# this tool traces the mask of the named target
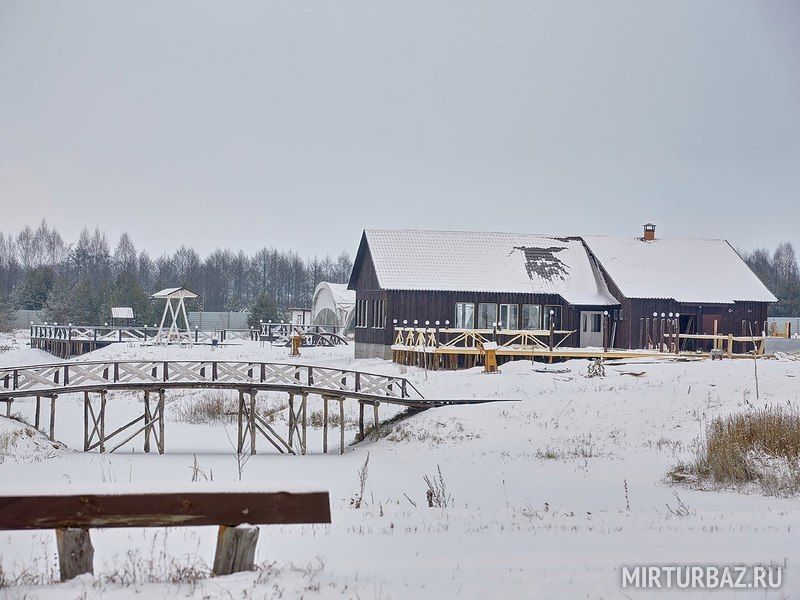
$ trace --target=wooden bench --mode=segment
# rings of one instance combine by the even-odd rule
[[[253,569],[259,530],[256,525],[279,524],[310,524],[331,522],[328,491],[235,491],[149,492],[142,491],[134,493],[51,494],[0,496],[0,530],[32,530],[55,529],[61,577],[64,581],[84,573],[93,573],[93,549],[89,534],[91,528],[200,526],[217,525],[219,529],[212,573],[217,576]],[[208,488],[199,484],[191,484],[196,489]]]

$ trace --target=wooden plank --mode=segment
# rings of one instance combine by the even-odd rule
[[[186,526],[260,524],[330,523],[330,506],[328,492],[191,492],[187,493],[169,493],[102,495],[7,496],[0,497],[0,530],[19,530],[42,529]]]

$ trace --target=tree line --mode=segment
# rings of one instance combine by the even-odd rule
[[[104,231],[84,229],[75,243],[66,243],[58,231],[44,221],[36,228],[26,227],[16,235],[0,233],[0,320],[13,309],[43,310],[47,322],[86,324],[101,324],[110,320],[110,307],[129,306],[133,308],[136,324],[152,324],[159,321],[163,307],[150,300],[150,295],[162,288],[184,286],[198,293],[200,297],[191,308],[212,311],[254,311],[253,320],[279,320],[285,307],[310,307],[314,288],[320,281],[347,282],[352,268],[351,256],[343,251],[335,260],[329,256],[305,259],[295,252],[266,247],[251,255],[226,249],[215,249],[204,258],[192,247],[182,246],[172,254],[166,254],[153,258],[144,250],[137,250],[130,235],[123,233],[113,247]]]
[[[770,305],[769,316],[784,316],[795,317],[800,316],[800,272],[795,251],[792,244],[787,241],[778,245],[773,253],[763,247],[756,248],[750,252],[744,253],[743,257],[750,267],[765,285],[778,299],[777,303]]]

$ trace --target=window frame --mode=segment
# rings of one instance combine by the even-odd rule
[[[498,320],[502,325],[502,329],[514,330],[518,330],[519,324],[519,304],[513,303],[499,303]],[[512,328],[508,314],[513,310],[514,314],[514,323]],[[503,317],[503,312],[504,306],[507,310],[506,320]]]
[[[522,330],[531,331],[541,331],[543,328],[543,305],[536,303],[522,303],[520,326]],[[533,307],[538,308],[536,322],[534,327],[524,327],[524,315],[526,307]]]
[[[457,301],[455,304],[455,316],[453,324],[455,329],[475,329],[476,315],[476,306],[474,302],[462,301]],[[470,322],[469,326],[463,325],[459,325],[461,320],[459,317],[459,307],[471,306],[472,308],[470,316]]]
[[[486,329],[494,329],[492,323],[497,323],[498,319],[498,304],[495,302],[481,302],[477,304],[477,330]],[[481,306],[494,306],[494,319],[487,319],[485,326],[481,326]]]

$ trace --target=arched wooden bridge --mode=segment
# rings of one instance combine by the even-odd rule
[[[344,401],[349,400],[359,402],[359,440],[365,436],[364,405],[373,405],[374,429],[379,430],[378,406],[384,402],[419,410],[451,404],[474,404],[493,400],[427,400],[406,378],[337,368],[290,363],[211,361],[85,361],[0,368],[0,402],[6,402],[9,416],[14,398],[36,397],[36,429],[39,425],[42,398],[50,399],[49,436],[54,439],[57,397],[64,394],[84,393],[84,451],[108,449],[110,440],[119,436],[125,439],[110,448],[112,452],[144,432],[144,450],[149,453],[151,436],[159,452],[164,453],[164,400],[166,391],[173,389],[226,389],[239,391],[238,416],[238,451],[243,453],[249,439],[249,452],[256,453],[256,438],[259,433],[281,453],[306,453],[307,405],[309,395],[320,396],[323,402],[323,453],[328,451],[328,401],[337,401],[339,405],[340,453],[344,453]],[[141,391],[144,398],[144,410],[141,416],[110,433],[104,428],[108,408],[107,393],[115,390]],[[255,406],[258,391],[284,392],[288,394],[288,436],[282,437]]]

